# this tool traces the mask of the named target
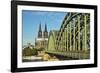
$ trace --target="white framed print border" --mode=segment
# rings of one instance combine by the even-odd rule
[[[11,72],[15,72],[34,71],[50,70],[65,69],[82,68],[97,67],[97,6],[95,5],[90,5],[72,4],[56,3],[42,2],[24,1],[11,1]],[[63,57],[70,57],[68,61],[64,59],[60,61],[45,61],[29,62],[23,62],[22,44],[23,40],[23,19],[22,15],[23,16],[22,12],[26,10],[35,13],[39,12],[40,14],[43,13],[47,13],[49,14],[51,12],[55,14],[56,13],[67,13],[67,15],[65,15],[64,20],[62,20],[60,29],[59,30],[56,35],[56,46],[53,50],[52,52],[51,48],[50,50],[52,43],[49,48],[49,44],[47,45],[47,49],[43,50],[46,53],[55,55],[60,60],[62,56]],[[48,39],[48,43],[50,43],[50,38],[52,35],[53,37],[55,32],[49,32]],[[75,43],[77,43],[77,46],[75,46]],[[62,36],[64,40],[65,39],[63,42],[62,38]],[[62,45],[61,43],[66,42]],[[86,20],[86,18],[87,16],[88,20]],[[35,27],[35,23],[33,26]],[[72,23],[72,24],[70,23],[71,21]],[[69,36],[66,35],[70,34],[69,35]],[[67,29],[68,27],[68,31]],[[33,31],[35,31],[34,29]],[[68,36],[68,40],[67,38]],[[83,20],[80,20],[81,19]],[[70,33],[67,33],[68,32]]]

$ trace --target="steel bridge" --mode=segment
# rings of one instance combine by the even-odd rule
[[[65,17],[59,30],[54,30],[50,31],[48,42],[48,46],[47,49],[44,50],[48,53],[50,53],[60,55],[66,56],[79,59],[89,59],[90,57],[90,14],[88,13],[76,13],[71,12],[67,13]]]

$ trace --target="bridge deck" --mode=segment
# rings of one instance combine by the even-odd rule
[[[90,52],[81,52],[73,51],[75,52],[71,51],[64,51],[66,52],[56,51],[57,52],[53,51],[45,51],[48,53],[59,55],[70,57],[80,59],[89,59],[90,57]]]

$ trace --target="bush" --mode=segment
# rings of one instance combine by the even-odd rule
[[[28,47],[26,49],[25,47],[22,51],[23,56],[30,56],[37,55],[37,50],[34,48],[32,49]]]
[[[37,55],[37,49],[33,48],[32,51],[33,55]]]

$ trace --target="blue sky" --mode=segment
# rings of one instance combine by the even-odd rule
[[[23,10],[22,13],[22,21],[23,29],[22,27],[23,32],[22,30],[23,36],[23,45],[27,45],[25,44],[30,43],[34,44],[35,38],[37,38],[39,27],[40,22],[41,24],[42,30],[44,31],[45,24],[47,24],[47,29],[49,33],[51,29],[52,30],[59,30],[61,25],[64,18],[67,13],[61,12],[49,12],[39,11],[35,11]]]

